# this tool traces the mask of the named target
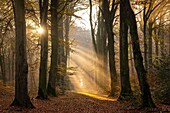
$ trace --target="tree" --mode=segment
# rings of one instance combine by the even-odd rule
[[[129,0],[121,0],[121,3],[124,8],[124,10],[127,12],[125,13],[127,18],[126,21],[127,22],[129,27],[130,27],[130,31],[132,43],[133,49],[134,58],[135,66],[138,76],[139,83],[141,92],[142,93],[142,97],[143,103],[142,102],[143,107],[155,107],[155,104],[153,102],[150,91],[149,86],[147,82],[146,75],[146,71],[143,64],[143,59],[140,48],[138,35],[137,28],[136,20],[135,15],[130,5],[130,4]]]
[[[157,9],[150,18],[148,24],[148,46],[149,44],[148,53],[148,59],[149,69],[153,69],[151,68],[153,64],[153,54],[152,50],[154,46],[153,46],[152,42],[153,38],[155,42],[155,55],[154,55],[156,60],[156,64],[158,64],[159,52],[159,44],[161,47],[161,43],[164,39],[165,40],[161,34],[166,34],[166,31],[165,33],[161,33],[166,30],[164,29],[167,24],[168,20],[166,20],[164,19],[168,13],[168,9],[166,3],[163,4],[159,7]],[[167,49],[162,49],[164,48],[160,49],[161,50],[165,51]],[[152,32],[154,31],[154,36]],[[157,43],[161,42],[160,43],[160,44]]]
[[[16,66],[15,69],[16,73],[15,78],[15,98],[11,106],[21,106],[25,107],[32,108],[34,107],[30,100],[29,96],[28,95],[28,89],[27,85],[28,71],[27,57],[26,50],[26,31],[25,14],[25,0],[15,0],[14,2],[13,0],[14,10],[15,27],[16,37],[16,42],[15,46],[16,52],[16,58],[15,62]]]
[[[115,63],[115,53],[114,48],[115,50],[114,43],[114,39],[113,26],[113,22],[115,18],[115,14],[117,10],[118,4],[119,3],[115,3],[118,1],[114,0],[112,2],[112,4],[111,11],[109,6],[110,4],[108,0],[102,0],[102,9],[103,15],[105,22],[106,29],[108,36],[108,43],[109,59],[109,65],[110,73],[111,83],[111,87],[110,96],[115,96],[116,90],[117,79],[117,75]]]
[[[64,90],[69,89],[69,78],[67,74],[67,70],[68,66],[67,68],[68,62],[69,62],[68,57],[70,57],[70,46],[69,39],[70,41],[69,36],[70,29],[71,15],[70,17],[69,12],[71,12],[72,11],[74,7],[73,6],[74,4],[73,3],[69,3],[69,5],[67,5],[66,10],[65,21],[64,25],[65,31],[65,52],[66,50],[65,57],[65,63],[64,61],[65,66],[65,70],[64,71],[66,72],[64,72],[66,76],[65,79],[64,83],[65,81],[64,88],[65,86]]]
[[[154,29],[154,33],[155,37],[154,35],[155,40],[154,38],[155,44],[155,49],[156,63],[154,64],[158,65],[158,59],[159,53],[158,42],[159,44],[158,38],[158,34],[159,34],[157,29]]]
[[[96,70],[95,74],[96,72],[94,79],[95,77],[96,84],[100,85],[100,86],[104,92],[105,90],[106,92],[107,86],[108,85],[103,82],[108,78],[103,77],[105,76],[99,76],[102,75],[106,75],[108,74],[107,70],[108,72],[107,57],[107,36],[104,20],[102,13],[102,11],[100,9],[102,6],[102,2],[99,2],[99,10],[95,12],[97,13],[97,19],[96,21],[98,22],[94,22],[93,18],[92,20],[93,14],[92,16],[93,9],[92,11],[93,7],[92,2],[93,1],[89,0],[90,9],[90,13],[89,17],[91,29],[92,42],[94,47],[94,51],[95,51],[97,57],[96,62],[100,61],[101,63],[101,64],[96,66]],[[93,23],[97,24],[94,27]],[[97,71],[100,70],[100,72]]]
[[[169,44],[168,43],[169,54],[170,56],[170,32],[169,34],[169,38],[168,42]],[[168,31],[170,31],[170,27],[169,26]]]
[[[153,34],[152,36],[153,28],[153,23],[154,25],[153,19],[150,19],[148,23],[148,70],[150,70],[152,66],[152,60],[153,62],[152,57],[152,52],[153,54],[152,49],[153,45],[152,42],[152,38]]]
[[[148,70],[148,50],[147,43],[147,39],[146,35],[147,37],[146,33],[147,27],[147,23],[151,15],[155,9],[163,3],[163,0],[162,0],[158,2],[155,0],[148,0],[150,1],[146,0],[144,2],[143,17],[143,30],[144,44],[144,57],[145,69]],[[149,38],[149,39],[151,43],[151,38]],[[150,59],[150,63],[151,61],[153,59]],[[151,57],[150,55],[149,58]],[[151,48],[150,49],[151,51]]]
[[[132,92],[130,83],[129,72],[128,57],[128,26],[126,20],[126,11],[125,11],[122,3],[120,3],[120,33],[119,31],[120,35],[120,76],[121,80],[120,78],[121,84],[121,92],[119,98],[120,100],[125,99],[129,99],[129,96],[132,96]]]
[[[99,81],[101,85],[101,88],[105,91],[107,91],[107,88],[108,84],[105,84],[105,80],[109,78],[102,76],[100,75],[104,75],[107,76],[108,74],[108,68],[107,61],[108,63],[107,59],[108,61],[107,54],[107,49],[108,45],[107,40],[108,39],[106,29],[104,20],[101,10],[99,10],[98,15],[98,22],[96,38],[97,54],[98,61],[102,62],[101,63],[101,65],[98,65],[98,68],[100,69],[97,69],[102,71],[98,72],[100,81]],[[101,8],[101,4],[99,4],[100,6]]]
[[[95,39],[95,32],[93,26],[92,13],[92,2],[93,1],[89,0],[90,10],[90,14],[89,18],[90,16],[89,20],[90,22],[91,32],[92,40],[95,52],[97,53],[97,47]]]
[[[7,80],[6,76],[5,65],[4,58],[5,60],[4,56],[3,47],[3,39],[1,33],[0,34],[1,41],[0,46],[1,44],[0,49],[0,61],[1,73],[4,86],[5,85],[6,85]],[[0,32],[1,32],[1,31],[0,30]]]
[[[2,78],[3,84],[3,85],[7,85],[9,83],[14,80],[14,75],[13,77],[14,71],[11,70],[14,70],[14,64],[15,60],[12,58],[14,55],[14,27],[13,29],[14,23],[13,18],[12,5],[10,1],[4,0],[5,1],[0,1],[0,19],[0,78]],[[6,5],[8,5],[8,8],[6,8]]]
[[[59,45],[59,49],[58,47],[59,51],[57,52],[59,52],[58,57],[58,73],[56,73],[60,76],[59,77],[58,81],[61,92],[61,94],[64,94],[65,93],[64,86],[64,79],[66,75],[66,73],[65,69],[66,71],[65,64],[66,66],[65,62],[66,58],[65,53],[64,49],[65,51],[65,47],[64,44],[65,46],[64,42],[63,29],[63,21],[64,19],[63,14],[59,14],[61,15],[61,18],[59,18],[58,25],[58,31]]]
[[[43,34],[42,32],[40,37],[41,43],[41,50],[40,63],[39,78],[39,83],[38,94],[37,98],[43,99],[47,99],[48,98],[47,93],[47,68],[48,52],[48,36],[47,23],[48,7],[48,2],[50,1],[46,0],[42,1],[43,0],[39,0],[40,16],[40,25],[42,26],[40,26],[43,30]]]
[[[49,74],[49,80],[47,90],[48,94],[53,96],[57,96],[56,89],[56,81],[57,73],[58,57],[58,46],[59,48],[58,41],[59,41],[58,34],[58,15],[57,11],[58,7],[58,2],[60,1],[56,0],[51,0],[51,43],[52,47],[51,58],[51,64]]]

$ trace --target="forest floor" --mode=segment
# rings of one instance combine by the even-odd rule
[[[49,99],[47,100],[41,100],[33,98],[30,99],[35,107],[34,109],[29,109],[17,107],[10,107],[11,102],[12,103],[14,96],[14,89],[9,86],[3,86],[1,83],[0,85],[0,113],[151,113],[149,112],[156,113],[169,113],[170,111],[170,105],[165,105],[157,103],[156,103],[158,108],[152,109],[151,108],[139,109],[139,106],[136,104],[132,102],[120,102],[113,98],[109,98],[105,96],[100,96],[92,94],[85,93],[79,92],[67,92],[64,96],[54,97],[49,97]]]

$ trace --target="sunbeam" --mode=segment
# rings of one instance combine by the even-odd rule
[[[94,94],[98,93],[98,94],[102,92],[103,93],[108,93],[110,86],[109,87],[110,81],[110,77],[105,73],[106,71],[102,68],[103,66],[102,61],[99,61],[96,55],[93,50],[89,50],[89,49],[79,45],[78,46],[74,48],[73,47],[74,51],[70,56],[70,66],[73,67],[78,67],[76,73],[70,77],[70,80],[73,86],[75,91],[80,92],[92,93]]]

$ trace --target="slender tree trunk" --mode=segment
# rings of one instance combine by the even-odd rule
[[[143,30],[144,34],[144,61],[146,71],[148,68],[148,60],[147,57],[148,59],[147,55],[148,57],[147,53],[148,55],[147,47],[147,43],[146,30],[147,22],[145,18],[147,17],[144,17],[144,32]]]
[[[12,85],[14,85],[15,71],[15,55],[16,57],[15,52],[15,47],[14,49],[15,43],[13,43],[11,44],[12,52]],[[15,1],[11,0],[12,4],[13,10],[15,9],[14,2]],[[15,11],[14,13],[14,19],[15,17]]]
[[[66,51],[66,55],[65,58],[66,56],[65,63],[65,70],[66,68],[65,73],[67,73],[68,59],[69,55],[70,57],[69,51],[70,53],[69,48],[70,48],[69,45],[69,34],[70,26],[69,25],[70,21],[70,17],[66,15],[65,26],[65,37],[66,43],[65,47]],[[65,86],[68,90],[69,88],[69,79],[67,75],[66,76],[66,81],[68,82],[65,82]],[[68,7],[70,8],[70,4]]]
[[[135,72],[134,67],[133,56],[132,45],[131,42],[129,46],[131,47],[129,47],[130,55],[130,62],[131,70],[131,74],[135,76]]]
[[[6,75],[5,67],[4,58],[4,54],[2,50],[2,48],[0,48],[0,60],[1,72],[3,83],[3,85],[6,85],[7,80]]]
[[[8,65],[8,70],[7,68],[8,72],[8,82],[11,82],[11,52],[12,51],[8,50],[8,55],[7,59]]]
[[[57,72],[58,56],[58,46],[59,48],[58,43],[59,39],[58,38],[58,15],[57,11],[58,7],[58,0],[51,0],[51,42],[52,46],[51,57],[51,64],[49,74],[48,90],[48,94],[52,96],[57,96],[56,89],[56,79],[58,75]]]
[[[5,65],[4,58],[4,53],[5,55],[4,50],[4,46],[3,48],[4,42],[4,38],[2,36],[2,30],[0,27],[0,40],[1,38],[0,47],[0,62],[1,72],[3,83],[3,85],[6,85],[7,80],[6,77]]]
[[[117,83],[117,76],[115,64],[115,59],[114,44],[114,35],[112,29],[113,31],[112,26],[113,25],[108,25],[107,23],[108,31],[108,41],[109,55],[109,66],[110,70],[111,84],[111,89],[110,96],[115,96]]]
[[[93,27],[93,23],[92,20],[93,22],[92,17],[92,2],[93,1],[89,0],[90,8],[90,17],[89,17],[91,29],[92,42],[94,47],[95,52],[97,53],[97,48],[95,38],[95,32]]]
[[[1,53],[2,45],[2,32],[1,34],[2,31],[0,27],[0,40],[1,38],[0,47],[0,70],[1,74],[0,72],[0,78],[4,79],[3,78],[2,73],[2,51]]]
[[[5,86],[7,85],[7,80],[6,71],[5,58],[5,49],[3,45],[4,45],[4,38],[2,36],[2,31],[0,28],[0,36],[1,40],[0,45],[0,59],[1,73],[4,87]]]
[[[15,53],[13,49],[12,52],[12,68],[11,66],[12,70],[11,68],[12,73],[11,77],[12,75],[12,85],[14,85],[14,81],[15,73]]]
[[[149,86],[147,82],[146,75],[146,71],[143,64],[143,60],[140,48],[138,35],[137,31],[137,27],[135,15],[130,5],[130,4],[129,0],[121,0],[121,2],[123,6],[125,11],[126,11],[127,19],[126,19],[128,24],[130,28],[131,40],[132,40],[133,50],[135,66],[138,76],[138,78],[140,86],[141,94],[142,92],[143,107],[155,107],[155,104],[153,102],[150,91]]]
[[[156,65],[158,65],[158,60],[159,54],[158,41],[158,34],[156,29],[154,30],[155,36],[155,48],[156,60]]]
[[[161,40],[160,43],[160,52],[161,58],[164,58],[165,54],[164,52],[165,48],[165,44],[164,40],[165,40],[164,30],[161,30],[160,33]]]
[[[114,8],[114,11],[112,10],[113,12],[109,11],[109,1],[103,0],[102,8],[103,10],[103,16],[105,20],[106,32],[107,30],[108,38],[108,43],[109,59],[109,67],[110,71],[111,85],[111,89],[109,97],[110,96],[114,96],[116,95],[117,77],[116,67],[115,64],[116,66],[115,61],[115,53],[114,40],[113,25],[113,20],[114,20],[112,16],[110,15],[115,15],[114,12],[118,8]],[[112,8],[113,10],[113,7]]]
[[[64,46],[65,48],[63,33],[63,15],[61,15],[61,18],[59,19],[58,26],[59,24],[58,28],[59,26],[58,31],[58,33],[59,43],[60,41],[59,46],[59,53],[58,66],[60,67],[58,71],[59,71],[59,85],[61,92],[62,96],[65,92],[64,87],[64,81],[65,83],[64,79],[66,74],[65,71],[66,70],[65,67],[66,63],[65,65],[65,53],[64,49],[65,51]]]
[[[69,55],[69,34],[70,26],[69,28],[70,17],[68,16],[66,16],[65,25],[65,32],[66,46],[66,57],[70,56]],[[67,63],[67,62],[66,61],[66,63]]]
[[[150,19],[149,24],[149,29],[148,27],[149,34],[148,47],[148,65],[149,69],[148,67],[149,71],[152,67],[152,30],[153,32],[152,25],[153,27],[153,23]]]
[[[125,19],[126,19],[126,11],[125,11],[123,6],[121,2],[120,5],[120,72],[121,88],[121,92],[119,98],[120,100],[125,99],[125,100],[127,99],[131,99],[128,97],[132,97],[132,92],[130,83],[129,72],[128,56],[128,26]]]
[[[97,32],[96,39],[97,53],[96,52],[97,57],[97,61],[100,61],[100,64],[97,64],[96,68],[98,68],[96,69],[101,71],[98,71],[97,76],[99,76],[98,83],[99,81],[101,85],[101,89],[104,91],[106,90],[106,86],[105,86],[106,84],[104,83],[105,79],[105,77],[100,75],[104,75],[104,66],[103,68],[104,64],[104,60],[103,57],[104,59],[103,48],[104,48],[103,46],[104,42],[103,44],[103,39],[104,39],[102,35],[103,35],[103,30],[102,21],[101,12],[99,9],[98,16],[98,23]]]
[[[25,0],[16,0],[13,2],[14,8],[14,12],[16,37],[16,42],[15,46],[16,52],[16,58],[15,63],[16,65],[15,69],[16,73],[15,80],[15,98],[11,106],[21,106],[29,108],[33,108],[34,106],[32,104],[28,95],[28,76],[28,66],[27,62],[26,47],[26,31],[25,14]]]
[[[169,50],[169,55],[170,57],[170,31],[169,34],[168,36],[169,40],[169,44],[168,42]],[[170,30],[170,28],[169,26],[169,32]]]
[[[144,22],[143,26],[143,30],[144,44],[144,63],[146,71],[148,70],[148,56],[147,58],[148,54],[147,41],[146,31],[147,29],[147,25],[148,17],[147,12],[148,14],[149,8],[147,11],[147,0],[144,0],[144,4],[143,17],[143,22]]]
[[[107,55],[108,51],[107,45],[108,47],[107,42],[107,34],[106,29],[104,23],[105,25],[104,20],[102,17],[102,25],[103,31],[102,29],[103,34],[102,38],[103,36],[103,48],[104,60],[103,58],[104,64],[104,68],[105,74],[109,75],[108,74],[108,53]]]
[[[42,0],[39,1],[40,9],[40,19],[41,23],[40,23],[43,30],[43,32],[40,37],[41,41],[41,53],[40,62],[39,77],[39,83],[38,94],[37,98],[43,99],[47,99],[48,98],[47,93],[47,72],[48,68],[47,70],[48,54],[48,37],[47,22],[48,4],[48,0],[44,0],[42,3]]]

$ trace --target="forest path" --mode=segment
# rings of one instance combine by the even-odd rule
[[[137,109],[138,107],[133,103],[128,102],[124,102],[124,103],[116,101],[116,99],[105,97],[107,96],[100,96],[98,95],[81,92],[74,92],[68,91],[65,95],[57,97],[49,97],[49,100],[40,100],[33,98],[31,100],[34,105],[37,108],[33,109],[29,109],[16,107],[9,107],[9,106],[13,100],[14,95],[9,88],[6,90],[0,88],[1,93],[0,94],[0,113],[150,113],[148,112],[156,113],[160,113],[158,110],[159,109]],[[159,107],[163,112],[162,113],[168,113],[168,109],[170,112],[170,106],[163,105],[159,105]]]

